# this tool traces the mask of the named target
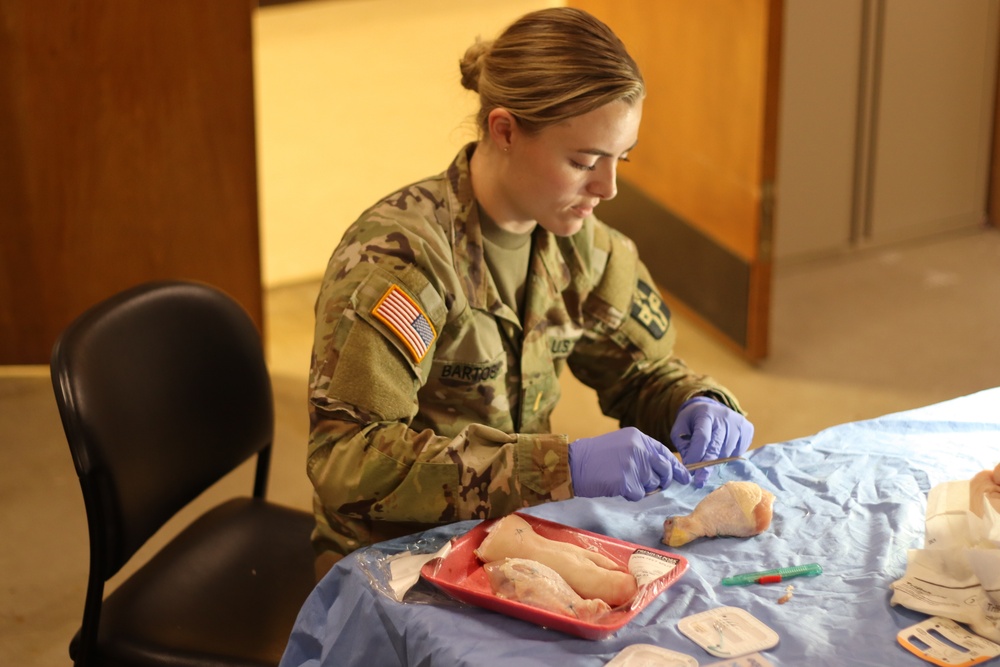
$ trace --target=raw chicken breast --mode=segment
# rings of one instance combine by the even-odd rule
[[[614,561],[607,557],[574,544],[549,539],[536,533],[528,522],[514,513],[501,519],[491,527],[485,539],[475,551],[478,558],[484,562],[498,561],[507,558],[520,558],[537,561],[555,570],[577,594],[586,599],[600,599],[613,606],[619,606],[629,601],[638,590],[635,576],[620,569]]]
[[[673,547],[684,545],[700,537],[710,537],[725,536],[746,537],[757,535],[770,527],[774,495],[752,482],[735,482],[731,481],[714,490],[699,503],[690,515],[668,518],[664,524],[664,543]]]
[[[975,475],[970,482],[970,510],[978,516],[983,517],[985,512],[985,504],[989,502],[996,511],[1000,513],[1000,463],[992,471],[985,470]]]
[[[506,558],[502,560],[486,563],[484,567],[494,593],[499,597],[516,601],[556,613],[590,622],[612,610],[608,604],[598,599],[585,599],[576,593],[558,573],[549,567],[536,561],[516,558]]]

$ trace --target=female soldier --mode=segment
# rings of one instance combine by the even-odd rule
[[[579,9],[556,8],[533,12],[516,21],[492,43],[476,42],[460,62],[463,86],[480,94],[479,141],[464,147],[444,173],[398,190],[370,208],[349,228],[330,260],[319,297],[310,382],[311,433],[308,457],[317,521],[314,541],[329,562],[363,545],[444,522],[501,516],[522,507],[578,496],[622,496],[630,500],[692,477],[662,442],[672,442],[685,463],[741,454],[749,447],[753,429],[731,394],[708,377],[694,374],[673,353],[674,327],[632,242],[594,217],[594,207],[616,195],[616,169],[636,145],[645,91],[640,72],[619,39],[602,23]],[[560,396],[558,378],[564,366],[598,393],[603,413],[620,421],[621,430],[569,443],[566,435],[550,433],[550,416]],[[694,481],[703,485],[707,471],[698,471]]]

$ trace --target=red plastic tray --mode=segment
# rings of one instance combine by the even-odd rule
[[[595,548],[625,568],[630,557],[639,551],[676,561],[676,565],[668,572],[644,586],[630,603],[613,609],[593,624],[494,595],[481,562],[473,552],[485,538],[488,528],[498,520],[484,521],[462,536],[454,538],[451,550],[445,557],[432,560],[423,566],[421,574],[426,580],[458,600],[566,633],[589,639],[603,639],[613,634],[640,612],[657,596],[673,584],[687,570],[688,562],[683,556],[650,548],[523,514],[518,513],[538,534],[550,539],[576,544],[588,548]]]

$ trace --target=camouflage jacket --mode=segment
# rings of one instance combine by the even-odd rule
[[[558,238],[539,227],[535,228],[522,322],[501,300],[485,263],[480,225],[469,174],[473,144],[464,148],[446,172],[395,192],[368,210],[349,228],[330,259],[316,307],[316,330],[310,377],[310,438],[307,469],[315,490],[316,546],[343,554],[370,543],[445,522],[500,516],[522,507],[572,497],[566,435],[549,433],[550,416],[560,396],[558,377],[565,366],[597,393],[604,413],[668,443],[670,426],[680,404],[697,393],[708,394],[739,411],[735,398],[710,378],[694,374],[672,354],[675,330],[632,241],[591,216],[575,236]]]

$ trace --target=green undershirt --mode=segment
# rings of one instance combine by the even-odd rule
[[[518,234],[501,229],[479,206],[479,215],[482,229],[485,260],[503,303],[509,307],[522,319],[525,288],[531,255],[531,233]]]

